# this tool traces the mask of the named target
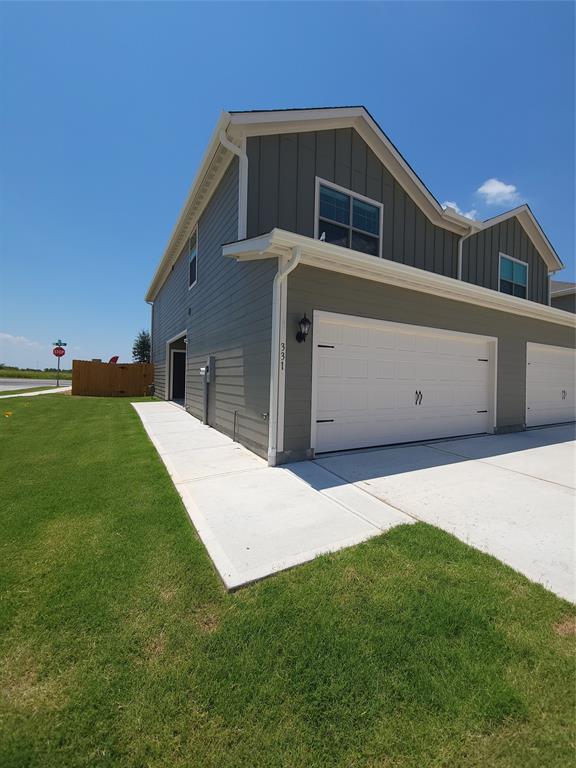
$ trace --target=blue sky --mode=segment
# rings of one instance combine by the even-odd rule
[[[436,197],[484,219],[524,200],[531,206],[568,269],[559,277],[574,279],[574,6],[571,2],[239,3],[2,3],[1,8],[1,174],[0,361],[21,365],[52,365],[51,342],[60,336],[69,343],[70,357],[106,359],[115,353],[128,361],[135,332],[149,324],[149,309],[142,299],[221,110],[365,104]]]

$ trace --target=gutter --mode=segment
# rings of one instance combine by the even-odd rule
[[[283,256],[278,256],[278,269],[274,278],[273,285],[271,356],[270,385],[269,425],[268,456],[268,466],[275,466],[278,447],[278,414],[280,395],[280,357],[282,322],[282,288],[288,274],[297,267],[301,259],[301,246],[296,246],[291,249],[291,254],[288,258]]]
[[[457,279],[461,281],[462,279],[463,255],[463,245],[464,241],[468,239],[479,231],[471,225],[468,234],[460,237],[458,241],[458,256],[457,275]]]
[[[506,295],[494,290],[411,266],[371,256],[342,247],[318,241],[312,238],[276,228],[265,235],[238,242],[223,245],[222,252],[224,256],[244,261],[288,256],[297,245],[303,253],[300,263],[345,274],[353,277],[362,278],[448,299],[486,307],[495,310],[576,328],[576,316],[548,305]]]
[[[239,147],[230,140],[225,130],[221,130],[219,134],[219,141],[223,146],[239,158],[238,223],[238,239],[242,241],[246,236],[247,208],[248,159],[245,148],[245,139],[242,140],[242,147]]]

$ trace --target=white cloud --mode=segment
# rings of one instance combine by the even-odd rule
[[[467,218],[472,220],[476,220],[478,211],[476,209],[472,209],[468,211],[462,211],[455,201],[446,201],[441,205],[444,209],[449,207],[455,210],[458,214],[462,215]]]
[[[487,205],[494,205],[511,204],[519,201],[520,197],[516,186],[512,184],[507,184],[495,178],[489,178],[477,189],[477,193],[483,197],[484,201]]]
[[[20,347],[37,348],[41,348],[45,346],[35,341],[33,341],[23,336],[17,336],[3,332],[0,332],[0,344],[6,344]]]

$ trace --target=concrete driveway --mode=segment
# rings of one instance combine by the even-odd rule
[[[575,425],[567,425],[505,435],[472,437],[410,446],[336,454],[317,459],[316,463],[347,484],[352,483],[357,488],[412,517],[443,529],[469,544],[494,556],[562,597],[576,602],[575,575],[575,516],[576,458]]]
[[[396,525],[424,521],[440,527],[469,544],[496,557],[563,597],[576,601],[574,570],[575,455],[574,428],[565,426],[499,436],[487,436],[415,445],[326,455],[315,460],[270,469],[264,461],[229,438],[202,424],[173,403],[133,403],[167,468],[193,522],[227,588],[232,589],[284,569],[376,536]]]

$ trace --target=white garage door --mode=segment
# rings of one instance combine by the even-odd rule
[[[526,409],[526,426],[534,426],[572,421],[576,419],[576,401],[575,384],[576,352],[571,349],[532,343],[527,343]]]
[[[315,311],[312,420],[312,444],[317,452],[339,450],[485,432],[492,430],[494,423],[495,340],[484,337]]]

